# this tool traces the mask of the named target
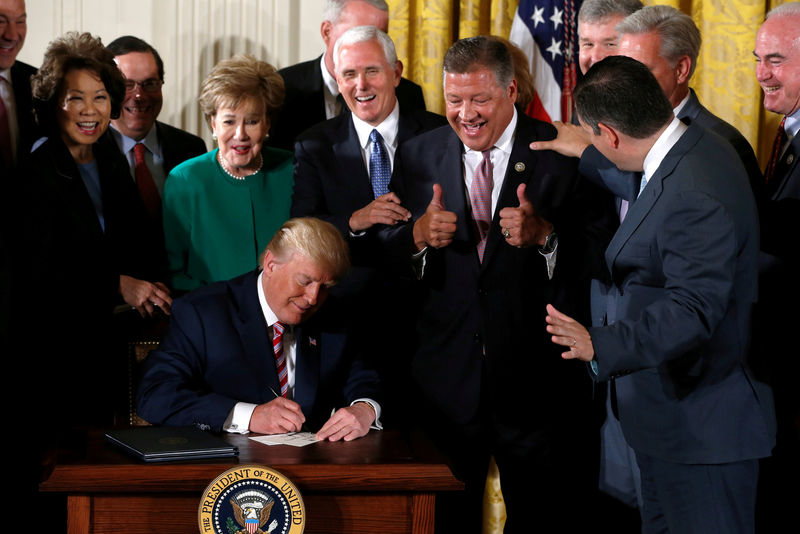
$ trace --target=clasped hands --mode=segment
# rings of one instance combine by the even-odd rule
[[[545,244],[546,237],[552,232],[552,224],[540,217],[526,195],[526,184],[520,184],[517,189],[518,207],[505,207],[500,212],[500,226],[505,240],[509,245],[517,247],[526,247]],[[413,232],[414,243],[418,252],[428,246],[435,248],[441,248],[450,244],[456,231],[457,217],[455,213],[447,211],[442,196],[442,187],[438,184],[434,184],[432,199],[424,214],[414,223]]]
[[[298,403],[282,397],[277,397],[271,401],[257,406],[250,417],[249,431],[265,434],[279,434],[300,431],[305,421],[305,417]],[[375,411],[369,403],[363,402],[358,402],[351,406],[338,409],[328,420],[316,434],[317,439],[322,440],[336,441],[341,440],[350,441],[366,435],[375,419]]]

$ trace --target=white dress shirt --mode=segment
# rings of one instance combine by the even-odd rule
[[[397,149],[397,142],[399,122],[399,103],[396,101],[392,112],[377,126],[373,126],[363,121],[354,114],[351,115],[358,138],[364,164],[368,171],[371,153],[371,143],[369,139],[372,130],[377,129],[383,139],[383,144],[390,162],[392,171],[394,167],[394,156]]]
[[[325,57],[324,54],[320,59],[323,82],[323,92],[325,107],[326,118],[330,119],[338,115],[341,111],[341,105],[337,98],[340,93],[337,81],[328,71],[325,62]]]
[[[12,157],[16,158],[19,142],[20,133],[16,110],[16,103],[11,76],[10,68],[8,69],[0,70],[0,95],[6,107],[11,144]]]
[[[675,117],[672,121],[655,142],[644,159],[642,180],[647,183],[660,166],[664,158],[688,128],[685,124]]]

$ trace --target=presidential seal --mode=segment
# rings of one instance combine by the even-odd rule
[[[228,470],[219,475],[206,489],[200,503],[198,514],[200,532],[204,534],[302,534],[305,524],[305,509],[301,495],[292,482],[279,472],[264,466],[256,465],[243,465]]]

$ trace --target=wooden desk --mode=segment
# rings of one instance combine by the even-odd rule
[[[239,447],[239,458],[148,464],[137,461],[104,441],[103,432],[91,430],[83,443],[59,452],[49,476],[40,486],[40,491],[68,493],[68,534],[109,533],[151,534],[155,532],[198,533],[198,508],[204,488],[220,473],[239,464],[252,463],[270,466],[284,474],[300,489],[305,502],[307,519],[305,533],[433,533],[435,492],[462,490],[463,485],[424,440],[391,431],[371,432],[363,438],[347,443],[322,442],[300,448],[262,445],[243,436],[229,435],[226,439]]]

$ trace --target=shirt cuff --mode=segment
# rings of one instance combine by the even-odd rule
[[[428,247],[426,246],[420,251],[412,255],[412,267],[415,273],[417,280],[422,280],[426,266],[426,262]]]
[[[223,425],[222,430],[230,433],[245,434],[249,433],[249,424],[252,414],[257,406],[256,404],[242,402],[238,402],[231,411]]]
[[[548,253],[544,253],[540,249],[539,252],[545,258],[547,271],[548,279],[552,279],[554,271],[556,264],[558,244],[558,239],[557,235],[554,239],[554,244],[552,252]]]
[[[373,400],[368,398],[360,398],[353,401],[350,406],[360,402],[364,402],[370,404],[374,410],[376,415],[373,423],[369,428],[376,430],[382,430],[383,428],[382,422],[380,420],[381,413],[381,409],[380,404]]]

